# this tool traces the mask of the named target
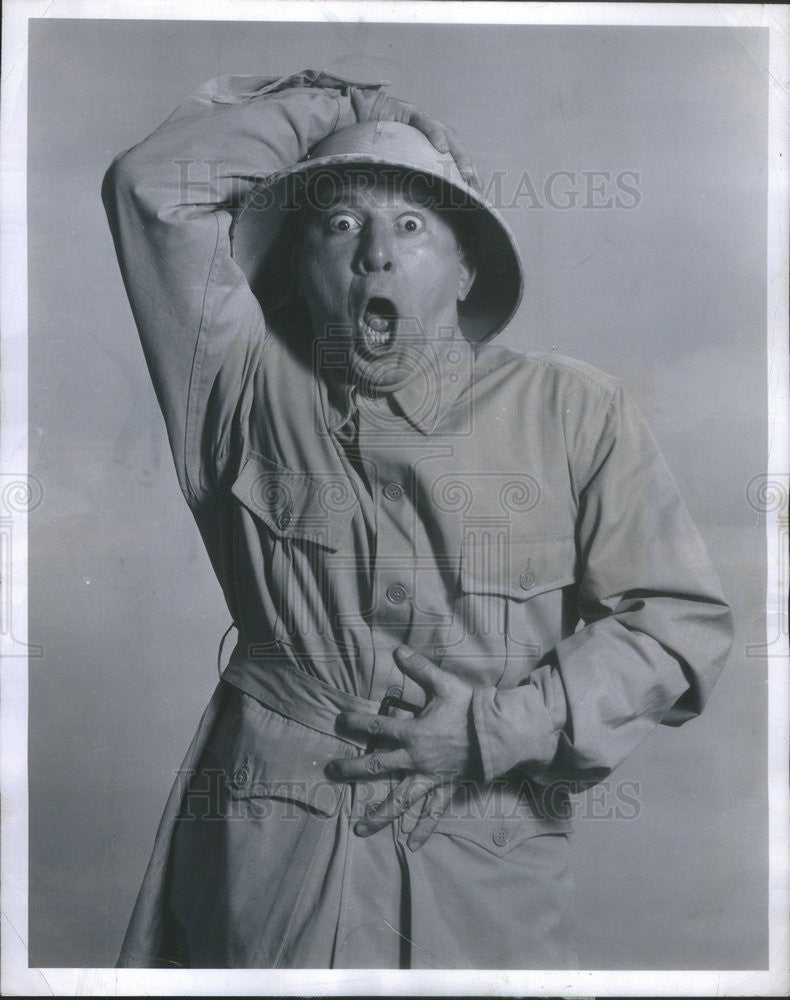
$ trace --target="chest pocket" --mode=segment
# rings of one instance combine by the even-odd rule
[[[337,473],[318,474],[294,471],[278,464],[255,452],[251,452],[232,488],[233,494],[280,539],[295,539],[314,543],[330,551],[337,551],[344,543],[356,505],[356,498],[347,477]]]
[[[511,535],[507,532],[482,530],[468,533],[462,545],[459,575],[459,587],[445,649],[446,664],[473,682],[511,687],[522,681],[541,656],[561,638],[567,613],[563,591],[575,581],[575,548],[572,536],[540,537]]]
[[[291,642],[301,635],[321,633],[327,628],[331,609],[326,606],[331,589],[327,585],[328,560],[345,545],[358,501],[346,476],[341,472],[309,473],[288,469],[255,452],[250,452],[231,491],[251,517],[242,516],[235,525],[233,547],[235,583],[243,595],[252,596],[252,603],[266,620],[255,624],[269,627],[278,641]]]

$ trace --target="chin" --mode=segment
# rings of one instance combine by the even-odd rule
[[[351,374],[355,382],[359,383],[362,388],[366,386],[378,390],[395,387],[411,379],[420,366],[418,350],[392,350],[374,354],[366,349],[355,348],[352,352],[351,361]]]

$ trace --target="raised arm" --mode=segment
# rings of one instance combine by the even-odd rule
[[[469,183],[476,183],[475,170],[452,130],[415,107],[386,94],[383,84],[353,83],[319,71],[306,70],[286,78],[229,76],[207,82],[146,139],[114,160],[105,177],[102,192],[127,293],[166,424],[180,485],[188,501],[194,505],[210,495],[228,452],[233,424],[248,403],[246,389],[261,358],[265,337],[264,318],[243,274],[231,256],[230,233],[233,212],[253,188],[268,175],[302,160],[313,146],[334,131],[363,120],[398,120],[422,130],[439,150],[451,152]]]
[[[263,316],[242,272],[231,257],[229,235],[233,211],[260,179],[303,158],[312,146],[334,130],[378,112],[386,100],[378,85],[353,84],[307,70],[290,78],[224,77],[206,83],[146,139],[115,159],[106,174],[102,192],[127,293],[165,420],[181,489],[193,505],[209,495],[227,449],[232,426],[244,401],[245,388],[260,359],[265,336]]]

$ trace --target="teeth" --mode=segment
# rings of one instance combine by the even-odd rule
[[[367,348],[379,351],[387,347],[395,338],[398,322],[393,305],[388,299],[374,296],[368,300],[362,314],[359,319],[359,337]]]
[[[365,322],[367,326],[378,332],[387,332],[389,327],[389,321],[383,316],[372,314],[366,314],[364,322]]]
[[[391,335],[388,329],[379,330],[374,328],[369,322],[364,321],[362,325],[362,332],[364,339],[368,345],[378,347],[386,345],[391,340]]]

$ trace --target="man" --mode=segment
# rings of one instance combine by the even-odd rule
[[[474,169],[445,126],[381,90],[308,71],[286,79],[224,78],[205,85],[145,141],[113,162],[103,190],[121,268],[167,427],[181,487],[198,524],[240,635],[172,792],[121,954],[121,965],[463,968],[572,967],[572,888],[567,860],[568,793],[600,781],[659,723],[677,725],[700,712],[730,645],[730,615],[703,547],[645,424],[616,380],[575,361],[517,354],[485,344],[512,319],[523,286],[517,250],[504,222],[476,191]]]

